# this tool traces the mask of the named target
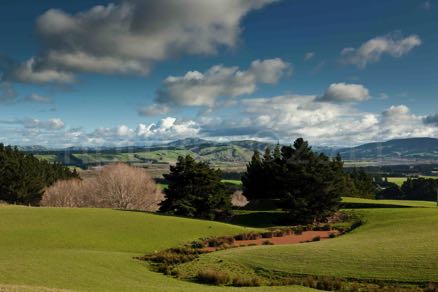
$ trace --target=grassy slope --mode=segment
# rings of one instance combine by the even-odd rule
[[[341,202],[348,203],[367,204],[388,205],[398,206],[420,207],[436,207],[436,202],[426,201],[401,200],[378,200],[368,199],[349,197],[343,197]]]
[[[436,244],[438,240],[438,208],[395,208],[393,209],[373,209],[361,210],[367,220],[366,224],[349,234],[332,240],[294,245],[272,246],[263,246],[232,249],[202,256],[200,261],[188,264],[184,269],[194,271],[207,266],[218,268],[236,269],[239,273],[253,273],[258,269],[298,274],[324,275],[368,279],[378,279],[402,281],[438,281],[438,250]]]
[[[133,259],[132,257],[181,244],[202,237],[242,232],[243,228],[235,226],[213,222],[161,216],[137,212],[129,212],[105,209],[31,208],[30,207],[0,206],[0,290],[29,291],[37,288],[43,291],[44,287],[62,289],[93,291],[163,291],[220,290],[220,288],[203,286],[177,280],[149,271],[144,263]]]

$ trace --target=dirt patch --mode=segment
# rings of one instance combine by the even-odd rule
[[[258,238],[253,240],[235,240],[233,247],[239,247],[257,245],[264,245],[268,242],[275,245],[294,244],[311,241],[318,237],[321,240],[325,240],[330,238],[330,234],[338,235],[337,231],[332,230],[330,231],[305,231],[298,235],[296,234],[289,235],[285,235],[280,237],[262,238]],[[206,247],[201,249],[210,252],[216,251],[222,249],[215,247]]]

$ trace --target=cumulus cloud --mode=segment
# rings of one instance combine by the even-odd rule
[[[187,121],[179,121],[175,118],[171,117],[168,117],[161,120],[157,123],[153,123],[148,125],[144,124],[139,124],[137,131],[137,135],[142,138],[153,138],[157,140],[171,140],[176,139],[196,136],[200,131],[199,126],[196,122],[191,120]]]
[[[286,143],[298,137],[303,137],[318,145],[345,146],[377,141],[384,141],[396,138],[423,137],[427,136],[434,137],[438,135],[438,127],[423,124],[423,117],[413,114],[408,107],[402,105],[392,106],[379,113],[372,113],[360,111],[350,103],[334,103],[320,102],[317,96],[284,95],[270,98],[256,98],[242,100],[242,111],[234,114],[232,120],[225,118],[205,119],[201,124],[201,133],[209,137],[232,140],[239,139],[266,139],[272,142],[280,141]]]
[[[81,72],[132,74],[144,75],[148,73],[155,62],[181,55],[196,55],[215,54],[220,48],[233,48],[238,41],[242,29],[240,25],[242,18],[253,10],[258,9],[277,0],[213,0],[209,1],[197,0],[184,1],[174,0],[165,1],[157,0],[122,0],[115,4],[101,5],[73,14],[57,9],[49,9],[37,19],[36,32],[42,43],[42,53],[15,67],[12,75],[18,82],[37,83],[56,82],[67,83],[75,81],[74,72]]]
[[[320,101],[333,102],[358,102],[368,100],[370,97],[369,92],[367,88],[360,84],[350,84],[341,82],[343,83],[334,83],[329,86],[325,92],[324,95],[319,98]]]
[[[373,38],[364,43],[358,48],[344,48],[341,52],[341,61],[346,64],[350,64],[358,66],[360,68],[365,68],[367,64],[379,61],[383,55],[388,55],[398,59],[423,43],[418,35],[411,35],[403,38],[400,34],[389,34],[387,35]]]
[[[157,94],[156,103],[149,107],[144,108],[139,111],[140,114],[146,115],[169,112],[172,108],[180,106],[202,106],[211,108],[217,105],[218,97],[232,98],[242,95],[254,93],[258,84],[274,84],[287,74],[291,72],[292,68],[290,64],[278,58],[273,59],[261,60],[254,60],[247,70],[240,70],[237,66],[231,67],[226,67],[222,65],[218,65],[214,66],[202,73],[198,71],[190,71],[182,76],[170,76],[164,80],[162,86],[158,89]]]
[[[75,81],[73,74],[68,72],[51,68],[45,67],[44,64],[38,64],[38,60],[31,58],[13,70],[12,75],[13,80],[16,81],[26,83],[34,83],[38,84],[51,82],[62,83],[71,83]]]

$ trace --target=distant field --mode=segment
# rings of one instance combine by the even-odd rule
[[[49,162],[56,162],[57,160],[57,156],[54,154],[50,154],[46,155],[33,155],[38,159],[43,160],[47,160]]]
[[[275,273],[335,276],[345,278],[387,280],[403,282],[423,282],[438,281],[438,250],[436,246],[438,239],[438,208],[390,208],[388,209],[375,209],[359,210],[366,220],[365,224],[347,235],[334,239],[320,242],[292,245],[260,246],[231,249],[201,256],[200,260],[182,265],[179,270],[190,275],[196,274],[200,270],[211,268],[219,270],[226,270],[241,275],[245,274],[252,275],[260,273],[266,275]]]
[[[227,183],[229,183],[237,186],[241,186],[242,184],[241,180],[233,180],[226,179],[222,180],[222,182]]]
[[[388,182],[391,182],[396,184],[400,186],[407,180],[407,177],[388,177]],[[438,177],[436,176],[421,176],[419,177],[426,178],[438,179]]]
[[[216,235],[233,234],[247,230],[241,227],[208,221],[195,220],[136,212],[101,209],[37,208],[0,205],[0,291],[54,291],[53,289],[68,289],[78,291],[221,291],[225,288],[194,284],[177,280],[149,270],[144,262],[136,261],[133,257],[181,244],[202,237]],[[304,288],[278,287],[277,291],[311,291]],[[270,287],[255,289],[257,291],[271,291]],[[249,288],[244,291],[254,291],[254,288]]]

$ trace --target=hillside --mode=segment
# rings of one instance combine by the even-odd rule
[[[427,160],[431,160],[438,159],[438,139],[432,138],[410,138],[408,139],[397,139],[379,143],[372,143],[361,145],[356,147],[340,149],[339,152],[343,158],[348,160],[365,159],[394,159]]]
[[[364,217],[365,224],[348,234],[332,240],[292,245],[256,246],[246,248],[230,249],[201,256],[199,260],[185,264],[179,267],[179,271],[189,278],[198,271],[207,269],[226,270],[230,273],[267,277],[278,275],[324,275],[359,281],[392,281],[400,283],[407,282],[423,284],[438,281],[438,254],[435,243],[438,238],[438,211],[434,208],[399,208],[363,209],[359,211]]]
[[[174,163],[179,155],[190,155],[196,159],[210,162],[215,165],[235,165],[244,166],[250,159],[255,149],[262,151],[267,147],[275,148],[274,144],[249,140],[222,142],[218,142],[196,138],[188,138],[160,145],[146,146],[87,148],[74,147],[63,150],[54,150],[46,149],[40,146],[34,147],[23,147],[24,150],[37,155],[40,159],[46,159],[52,162],[56,161],[64,164],[85,167],[119,161],[137,164],[163,164]],[[349,148],[312,147],[317,151],[332,156],[339,152],[345,161],[362,161],[395,164],[418,162],[430,162],[438,159],[438,139],[432,138],[409,138],[392,140],[380,143],[371,143]]]
[[[149,270],[145,264],[133,258],[161,249],[175,246],[203,237],[238,233],[246,230],[241,227],[215,222],[156,215],[146,213],[104,209],[38,208],[0,205],[0,291],[61,291],[106,291],[229,291],[229,288],[212,287],[180,281]],[[242,289],[246,291],[272,291],[271,287]],[[294,291],[310,291],[312,290],[295,286]],[[279,288],[278,291],[287,291],[291,287]]]

